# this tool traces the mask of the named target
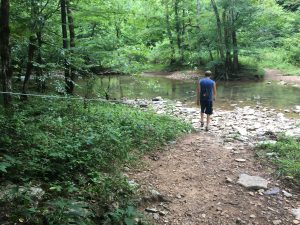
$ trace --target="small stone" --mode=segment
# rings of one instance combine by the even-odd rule
[[[273,220],[272,223],[273,221],[273,225],[278,225],[282,223],[282,221],[280,220]]]
[[[202,218],[206,218],[206,214],[202,214],[202,216],[201,214]]]
[[[252,218],[256,218],[257,217],[253,214],[252,214],[248,217]]]
[[[151,190],[150,191],[151,195],[154,196],[160,196],[160,193],[157,191],[153,189]]]
[[[300,221],[298,220],[293,220],[293,224],[300,224]]]
[[[157,209],[153,208],[146,208],[145,211],[151,213],[156,213],[159,211]]]
[[[168,213],[165,211],[159,211],[159,215],[164,216]]]
[[[162,101],[164,99],[160,96],[153,98],[152,101]]]
[[[155,220],[159,220],[160,217],[158,213],[154,213],[153,216],[153,217]]]
[[[227,177],[226,180],[227,183],[233,183],[233,180],[231,178]]]
[[[235,161],[240,162],[246,162],[246,159],[235,159]]]
[[[265,195],[275,195],[279,193],[280,192],[280,188],[276,187],[272,187],[274,188],[271,188],[264,192]]]
[[[282,190],[283,195],[288,198],[292,197],[293,195],[290,193],[284,190]]]

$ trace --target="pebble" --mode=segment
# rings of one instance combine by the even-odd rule
[[[145,211],[151,213],[156,213],[159,211],[157,209],[153,208],[146,208]]]
[[[279,225],[283,222],[280,220],[274,220],[272,221],[273,225]]]
[[[159,214],[158,213],[154,213],[153,216],[153,217],[155,220],[159,220],[160,218]]]
[[[288,198],[292,197],[293,195],[290,193],[284,190],[282,190],[283,195]]]
[[[272,187],[274,188],[271,188],[264,192],[265,195],[275,195],[279,193],[280,193],[280,188],[276,187]]]
[[[246,159],[244,159],[238,158],[240,159],[235,159],[235,161],[240,162],[246,162]]]

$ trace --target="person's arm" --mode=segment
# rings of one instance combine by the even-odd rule
[[[201,104],[200,103],[200,97],[201,87],[199,82],[198,81],[197,88],[197,105]]]
[[[216,100],[217,93],[216,86],[216,82],[214,82],[213,92],[214,100]]]

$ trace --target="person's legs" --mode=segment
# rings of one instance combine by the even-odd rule
[[[211,115],[207,114],[206,126],[208,129],[210,122],[210,116]]]
[[[200,114],[200,126],[203,127],[204,125],[204,115],[206,107],[206,106],[205,102],[201,101],[200,102],[201,111]]]
[[[208,102],[206,110],[205,114],[206,113],[207,115],[206,126],[205,130],[208,131],[209,129],[210,120],[211,120],[210,116],[212,115],[213,111],[212,106],[212,102]]]

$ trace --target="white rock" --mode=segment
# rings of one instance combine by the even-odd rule
[[[294,216],[295,216],[296,220],[300,220],[300,208],[296,208],[298,209],[292,209],[291,211]]]
[[[273,220],[272,223],[273,221],[273,225],[278,225],[282,223],[282,221],[280,220]]]
[[[234,127],[236,131],[237,129],[238,133],[244,136],[246,136],[248,133],[246,129],[247,128],[239,127]]]
[[[292,194],[284,190],[282,190],[283,193],[285,197],[289,198],[292,197]]]
[[[235,161],[240,162],[246,162],[246,159],[237,158],[239,159],[235,159]]]

